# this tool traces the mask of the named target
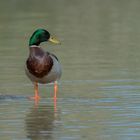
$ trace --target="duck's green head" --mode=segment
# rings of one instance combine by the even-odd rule
[[[50,35],[50,34],[47,30],[43,29],[37,29],[32,35],[29,41],[29,46],[35,45],[40,46],[38,45],[42,42],[49,41],[55,44],[60,44],[60,42],[56,39]]]

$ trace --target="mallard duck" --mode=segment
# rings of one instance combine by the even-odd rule
[[[55,44],[60,44],[60,43],[56,38],[52,37],[48,31],[44,29],[37,29],[32,35],[29,41],[29,56],[26,62],[25,70],[26,74],[30,80],[34,83],[34,92],[35,94],[33,98],[37,100],[41,98],[40,97],[38,91],[38,83],[45,84],[54,82],[54,97],[56,97],[57,89],[57,81],[60,79],[61,75],[61,66],[59,61],[57,57],[53,54],[49,52],[45,52],[40,46],[40,43],[47,41],[51,42]]]

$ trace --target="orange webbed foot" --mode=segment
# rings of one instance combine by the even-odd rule
[[[38,91],[38,83],[36,81],[34,84],[34,94],[36,94],[32,97],[29,97],[29,99],[37,101],[41,99],[40,98]]]
[[[40,96],[32,96],[34,97],[29,97],[30,100],[40,100]]]

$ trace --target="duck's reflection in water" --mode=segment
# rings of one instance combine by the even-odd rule
[[[37,107],[35,107],[30,109],[30,113],[27,114],[26,119],[26,123],[27,137],[33,140],[48,140],[53,139],[52,136],[53,133],[55,128],[59,126],[60,123],[56,123],[59,122],[60,118],[59,119],[58,111],[55,110],[54,106],[51,106],[41,105]]]

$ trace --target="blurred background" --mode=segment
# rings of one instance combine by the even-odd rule
[[[139,140],[140,136],[140,83],[140,45],[140,0],[61,0],[1,0],[0,3],[0,136],[2,140],[41,140],[45,139],[50,140],[112,140]],[[37,28],[42,28],[47,29],[50,33],[58,38],[62,42],[61,46],[57,46],[47,43],[41,45],[45,50],[55,54],[61,62],[63,71],[61,80],[59,82],[59,90],[57,104],[52,101],[53,94],[53,85],[39,85],[40,95],[42,98],[38,105],[34,105],[34,102],[26,98],[33,95],[33,85],[26,76],[24,70],[25,63],[29,53],[28,46],[29,39],[32,34]]]

